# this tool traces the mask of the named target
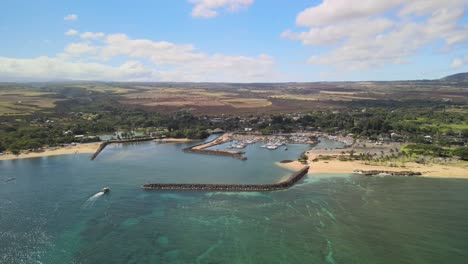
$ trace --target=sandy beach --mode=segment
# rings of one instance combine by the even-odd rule
[[[94,153],[97,149],[101,143],[99,142],[95,142],[93,143],[88,143],[72,145],[67,146],[63,147],[55,147],[47,148],[40,152],[33,152],[21,153],[18,155],[8,154],[0,155],[0,160],[6,160],[19,159],[30,158],[41,157],[61,155],[74,154],[90,153]]]
[[[447,163],[443,163],[429,162],[424,164],[413,162],[396,162],[380,163],[357,160],[349,161],[341,161],[336,158],[339,156],[348,156],[348,153],[342,154],[354,150],[356,154],[370,152],[376,152],[378,153],[382,151],[387,152],[393,148],[399,148],[398,144],[394,145],[374,146],[361,148],[329,149],[313,149],[306,152],[308,156],[308,163],[310,167],[309,173],[344,173],[348,174],[352,173],[356,170],[370,171],[371,170],[394,171],[407,171],[420,172],[423,177],[442,178],[459,178],[468,179],[468,162],[458,161]],[[294,170],[301,169],[304,165],[297,161],[287,163],[277,163],[277,165]],[[320,159],[320,156],[326,156],[330,157],[328,160]],[[312,161],[318,158],[318,161]]]
[[[394,167],[383,165],[371,164],[367,164],[361,161],[321,160],[317,162],[309,162],[310,168],[309,173],[353,173],[354,170],[375,170],[398,171],[408,171],[421,172],[424,177],[445,178],[461,178],[468,179],[468,166],[466,163],[454,164],[421,164],[410,162],[398,165],[398,167]],[[298,161],[294,161],[289,163],[277,163],[277,165],[294,170],[299,170],[305,166]]]

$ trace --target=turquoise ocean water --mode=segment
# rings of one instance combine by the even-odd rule
[[[281,149],[270,151],[251,144],[245,149],[248,160],[242,161],[231,158],[182,153],[181,149],[189,144],[164,144],[147,142],[137,144],[111,145],[93,162],[89,161],[89,155],[81,154],[8,161],[0,161],[0,263],[236,263],[468,263],[468,180],[400,177],[367,177],[344,175],[311,173],[297,185],[288,190],[265,193],[228,193],[189,191],[144,191],[138,187],[147,182],[205,183],[264,183],[278,180],[291,172],[272,163],[286,159],[294,159],[309,146],[288,144],[288,152]],[[107,185],[112,189],[108,195],[102,195],[98,190]],[[328,146],[326,141],[320,147]]]

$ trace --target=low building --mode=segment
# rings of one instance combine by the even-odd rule
[[[224,133],[224,130],[220,128],[215,128],[217,129],[209,130],[208,129],[208,133],[211,134],[217,134]]]

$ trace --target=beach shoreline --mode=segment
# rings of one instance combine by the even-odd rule
[[[95,142],[91,143],[86,143],[71,145],[60,147],[49,147],[37,152],[32,152],[34,151],[20,153],[19,155],[15,155],[10,153],[6,154],[0,155],[0,160],[11,160],[31,158],[43,157],[63,155],[78,154],[87,154],[87,153],[91,154],[95,152],[100,146],[101,142]]]
[[[426,164],[420,164],[413,162],[407,162],[403,164],[399,164],[398,166],[392,166],[376,164],[370,164],[359,161],[341,161],[331,159],[333,160],[320,160],[316,162],[309,161],[310,167],[309,174],[320,173],[340,173],[353,174],[355,170],[361,170],[365,171],[374,170],[397,171],[408,171],[419,172],[423,175],[419,177],[444,178],[449,178],[468,179],[468,168],[466,164],[438,164],[434,163]],[[287,163],[283,163],[277,162],[276,165],[293,170],[297,170],[305,165],[297,161]]]

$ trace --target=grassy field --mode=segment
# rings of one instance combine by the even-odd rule
[[[54,93],[45,91],[41,91],[37,89],[21,87],[14,87],[0,87],[0,115],[25,115],[30,114],[37,111],[48,109],[55,107],[55,103],[60,100],[51,97]]]
[[[138,89],[135,87],[120,87],[117,83],[116,85],[99,83],[97,84],[78,84],[66,85],[63,87],[70,88],[80,88],[85,89],[90,91],[101,92],[109,93],[114,94],[125,94],[130,92],[134,92]]]
[[[459,120],[451,122],[440,122],[442,121],[436,119],[422,118],[418,118],[414,120],[405,120],[402,122],[406,123],[410,123],[422,128],[427,128],[429,129],[436,128],[440,131],[445,132],[449,130],[458,131],[465,130],[463,129],[468,129],[468,122]],[[449,109],[449,111],[463,115],[467,115],[463,109]]]

